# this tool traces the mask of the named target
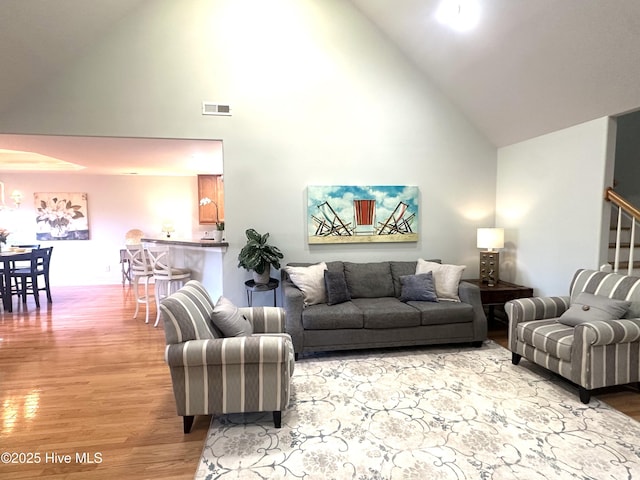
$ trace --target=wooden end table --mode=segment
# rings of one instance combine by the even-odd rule
[[[489,287],[487,283],[482,283],[480,279],[462,280],[477,285],[480,289],[482,305],[488,307],[488,320],[491,321],[495,319],[495,306],[504,307],[505,302],[520,298],[527,298],[533,296],[533,288],[507,282],[500,280],[494,285]]]

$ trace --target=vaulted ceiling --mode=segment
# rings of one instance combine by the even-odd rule
[[[436,22],[435,12],[441,0],[348,0],[366,17],[407,57],[425,74],[425,82],[432,82],[498,147],[511,144],[607,115],[616,115],[640,108],[640,0],[480,0],[480,22],[474,30],[462,34]],[[42,78],[52,75],[72,62],[119,21],[142,3],[156,0],[1,0],[0,5],[0,113],[16,99],[29,95],[29,89],[37,87]]]

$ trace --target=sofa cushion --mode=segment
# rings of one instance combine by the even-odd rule
[[[425,273],[427,274],[411,275],[404,275],[400,277],[402,288],[400,299],[401,302],[414,301],[419,301],[438,302],[432,272]]]
[[[379,298],[362,298],[351,300],[362,312],[364,323],[364,328],[376,329],[420,326],[420,314],[417,310],[393,297],[381,297]]]
[[[416,274],[417,262],[415,261],[389,261],[390,264],[394,289],[394,296],[399,297],[401,296],[402,286],[400,281],[400,277],[404,275],[412,275]],[[432,259],[428,261],[437,263],[441,263],[440,259]]]
[[[336,272],[334,271],[325,270],[324,273],[325,286],[327,294],[327,305],[336,305],[351,300],[351,297],[346,282],[345,276],[343,271]]]
[[[253,328],[251,323],[239,312],[238,307],[225,297],[221,296],[215,306],[211,316],[211,320],[214,326],[222,332],[225,337],[248,336],[253,333]]]
[[[421,259],[417,260],[416,274],[426,273],[432,271],[434,276],[437,295],[439,300],[460,301],[458,294],[458,286],[466,266],[445,264],[441,264]]]
[[[517,327],[516,334],[518,340],[552,356],[570,362],[571,360],[571,351],[574,339],[574,327],[568,326],[557,322],[556,319],[546,319],[544,320],[537,320],[519,323]]]
[[[473,306],[463,302],[418,302],[410,301],[406,303],[421,313],[421,325],[435,325],[472,322],[474,318]]]
[[[302,323],[305,330],[327,330],[344,329],[363,328],[363,312],[350,301],[336,305],[319,304],[309,306],[302,311]]]
[[[320,263],[307,266],[294,266],[286,265],[285,270],[294,284],[298,288],[303,292],[305,305],[312,305],[326,302],[327,298],[324,277],[324,272],[327,268],[325,261]]]
[[[613,299],[600,295],[596,295],[589,293],[581,292],[575,298],[571,304],[569,309],[558,318],[558,322],[566,325],[573,326],[590,321],[620,319],[625,315],[631,304],[629,301]]]
[[[351,297],[354,298],[365,298],[394,297],[394,292],[390,264],[389,262],[366,263],[360,263],[344,262],[344,268],[345,276]]]

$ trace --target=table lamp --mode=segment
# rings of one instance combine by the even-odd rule
[[[164,223],[162,227],[162,232],[166,233],[166,237],[169,238],[171,237],[171,233],[175,231],[175,229],[172,223],[167,223],[169,222],[165,223]]]
[[[477,248],[486,249],[485,251],[480,252],[480,262],[479,269],[481,282],[486,283],[490,286],[494,286],[499,280],[499,253],[493,249],[499,249],[504,247],[504,228],[478,228],[477,233]]]

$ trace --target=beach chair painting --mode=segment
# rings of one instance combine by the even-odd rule
[[[355,233],[358,235],[371,235],[375,233],[375,211],[376,199],[354,199]]]
[[[351,235],[350,223],[346,223],[339,217],[331,206],[327,200],[321,204],[316,206],[320,212],[318,216],[311,216],[317,225],[315,235],[320,236]]]
[[[419,224],[418,205],[419,191],[417,186],[339,186],[308,186],[307,191],[307,218],[308,240],[309,244],[334,243],[401,242],[414,242],[418,240]]]
[[[409,205],[401,201],[400,201],[390,216],[386,220],[386,221],[380,224],[380,227],[377,232],[378,235],[391,234],[404,234],[412,232],[412,224],[415,217],[415,213],[412,213],[405,217]]]

